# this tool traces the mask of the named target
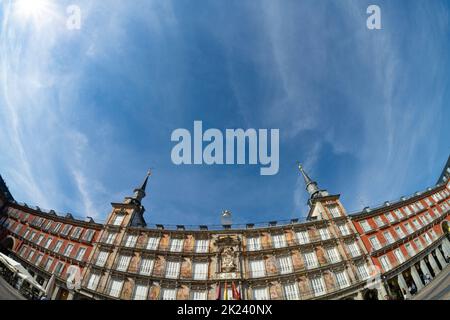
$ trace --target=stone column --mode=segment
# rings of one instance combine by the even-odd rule
[[[419,274],[415,266],[413,265],[411,268],[411,274],[414,282],[418,291],[422,289],[424,286]]]
[[[445,268],[447,264],[444,258],[441,253],[441,252],[437,247],[435,251],[436,253],[436,255],[443,269],[444,268]]]
[[[56,298],[59,292],[60,288],[59,286],[55,286],[51,297],[51,300],[56,300]]]
[[[432,279],[432,275],[426,264],[425,260],[421,260],[420,263],[420,267],[422,271],[425,277],[428,273]]]
[[[445,239],[442,242],[442,248],[444,253],[446,257],[450,257],[450,244],[448,239],[447,238],[443,238]]]
[[[388,296],[388,293],[386,289],[385,285],[382,280],[378,288],[377,286],[378,292],[378,299],[381,300],[386,300],[386,298],[384,297]]]
[[[440,270],[438,265],[435,259],[434,260],[434,256],[430,253],[428,256],[429,261],[432,268],[435,274],[436,277],[437,275],[438,273],[439,275]]]
[[[402,273],[400,273],[397,280],[400,288],[405,299],[409,299],[410,297],[410,295],[407,284]],[[406,292],[404,293],[403,294],[403,289]]]
[[[67,295],[67,300],[73,300],[74,296],[74,291],[69,290],[68,297]]]

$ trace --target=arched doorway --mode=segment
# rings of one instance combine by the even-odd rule
[[[12,250],[14,247],[14,240],[12,237],[8,236],[0,242],[0,252],[6,255],[8,255]]]
[[[450,241],[450,226],[448,221],[443,221],[441,225],[442,230],[445,235],[446,235],[447,239],[449,239]]]
[[[366,289],[363,293],[363,299],[366,300],[378,300],[378,293],[377,289]]]

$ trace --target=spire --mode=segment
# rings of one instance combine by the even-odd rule
[[[148,170],[147,174],[143,182],[139,188],[134,189],[134,194],[132,198],[140,203],[140,202],[146,195],[146,193],[145,192],[148,180],[151,175],[151,170]]]
[[[311,199],[312,198],[317,195],[320,191],[316,182],[312,180],[304,170],[302,165],[298,162],[298,167],[304,179],[306,187],[306,189],[310,195]]]

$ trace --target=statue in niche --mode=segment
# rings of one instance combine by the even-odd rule
[[[234,251],[232,247],[227,247],[223,250],[222,254],[221,265],[221,271],[224,272],[232,272],[236,271],[236,265],[234,257]]]

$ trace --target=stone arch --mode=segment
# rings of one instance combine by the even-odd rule
[[[1,252],[5,254],[9,254],[10,250],[11,252],[15,246],[15,239],[12,237],[10,236],[5,237],[0,243],[0,252]]]

